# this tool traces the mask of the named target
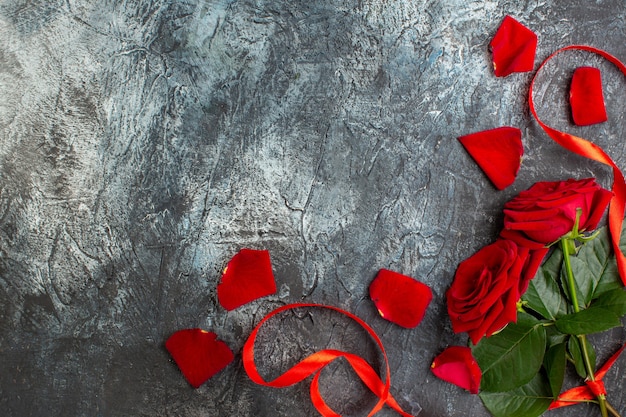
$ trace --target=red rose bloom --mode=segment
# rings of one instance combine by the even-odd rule
[[[499,240],[485,247],[469,258],[459,264],[453,283],[446,293],[448,310],[455,333],[467,332],[475,345],[484,336],[489,336],[500,330],[510,322],[517,320],[517,302],[538,268],[545,251],[538,251],[532,254],[530,249],[522,247],[509,240]]]
[[[573,229],[576,217],[577,208],[582,210],[579,222],[579,231],[595,229],[612,197],[612,193],[600,187],[593,178],[579,180],[571,180],[556,182],[538,182],[504,205],[504,229],[501,234],[503,238],[512,240],[520,245],[532,248],[541,248],[556,241]]]

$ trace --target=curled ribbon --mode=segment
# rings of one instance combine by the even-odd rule
[[[529,91],[529,103],[531,112],[544,131],[556,142],[568,150],[582,156],[604,164],[612,168],[613,172],[612,198],[609,207],[608,224],[613,249],[616,256],[618,271],[622,281],[626,286],[626,257],[620,249],[619,245],[626,203],[626,184],[623,173],[610,157],[597,145],[587,140],[555,129],[542,122],[538,116],[533,102],[533,87],[538,73],[555,55],[570,50],[577,50],[589,52],[599,55],[613,64],[626,76],[626,66],[617,58],[603,50],[588,46],[580,45],[571,45],[558,50],[545,59],[533,77]]]
[[[580,402],[591,401],[598,397],[600,395],[606,395],[606,390],[602,380],[608,371],[624,350],[626,347],[625,343],[616,353],[612,355],[602,367],[595,373],[595,381],[587,380],[585,381],[586,385],[573,388],[564,392],[550,405],[549,409],[553,409],[573,405]]]
[[[277,388],[289,386],[298,383],[313,374],[313,379],[310,386],[311,401],[320,414],[325,417],[342,417],[329,407],[323,399],[319,390],[319,379],[322,369],[337,358],[345,358],[362,382],[380,399],[367,416],[371,416],[378,412],[386,404],[404,417],[413,417],[402,409],[390,393],[390,371],[387,355],[382,342],[373,329],[361,319],[351,313],[335,307],[325,305],[306,303],[294,303],[279,308],[266,315],[251,333],[243,348],[243,366],[251,380],[260,385]],[[340,313],[355,321],[366,330],[378,346],[382,353],[385,367],[385,383],[381,379],[377,373],[366,360],[357,355],[347,352],[331,349],[322,350],[308,356],[273,380],[268,382],[259,373],[254,360],[254,345],[257,334],[262,325],[276,315],[288,310],[304,307],[312,307],[329,309]]]

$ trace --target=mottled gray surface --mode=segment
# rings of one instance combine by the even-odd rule
[[[241,347],[256,322],[274,307],[299,300],[336,305],[362,317],[378,331],[388,350],[392,371],[392,392],[407,410],[425,417],[487,416],[478,398],[433,377],[428,368],[433,357],[449,344],[465,344],[466,335],[453,335],[443,297],[458,263],[495,238],[502,221],[501,204],[536,181],[597,176],[606,187],[611,183],[608,169],[569,154],[550,141],[528,114],[526,97],[530,72],[499,79],[492,75],[488,43],[505,14],[511,14],[539,34],[538,59],[569,43],[590,43],[626,60],[626,8],[623,0],[521,1],[391,1],[0,0],[0,409],[5,416],[315,416],[308,398],[308,383],[281,390],[259,387],[248,379],[241,364]],[[536,95],[541,114],[555,124],[593,138],[626,169],[624,130],[625,78],[606,63],[585,53],[565,54],[540,77]],[[264,375],[275,375],[302,355],[327,346],[350,349],[380,363],[374,347],[360,329],[335,314],[314,310],[276,319],[261,336],[258,354]],[[523,132],[526,155],[517,182],[504,192],[497,192],[454,138],[459,135],[503,125],[518,126]],[[217,304],[216,285],[225,262],[241,247],[270,249],[279,293],[228,313]],[[188,385],[163,347],[165,339],[176,330],[196,326],[217,332],[237,354],[234,363],[196,391]],[[410,331],[381,320],[366,295],[369,283],[380,268],[390,268],[430,284],[435,296],[422,325]],[[602,68],[610,123],[582,129],[570,128],[565,88],[572,69],[584,63]],[[364,415],[375,401],[354,378],[344,362],[323,373],[323,390],[330,404],[350,416]],[[613,404],[626,414],[624,357],[606,378]],[[602,360],[626,338],[621,327],[595,340]],[[552,416],[594,415],[583,406],[551,412]],[[396,415],[386,408],[380,416]]]

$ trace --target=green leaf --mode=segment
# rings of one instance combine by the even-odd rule
[[[598,235],[592,240],[586,243],[579,249],[577,257],[586,264],[590,274],[589,277],[593,284],[593,293],[592,298],[596,298],[603,293],[616,288],[621,288],[622,284],[619,277],[614,256],[609,238],[607,228],[602,228],[598,230]]]
[[[566,308],[567,302],[562,293],[558,283],[554,279],[552,273],[542,266],[534,279],[530,281],[526,292],[521,299],[527,302],[527,306],[539,314],[544,318],[548,320],[553,320],[567,314]]]
[[[546,332],[542,324],[536,318],[524,313],[519,313],[517,323],[511,323],[500,332],[487,338],[483,338],[478,344],[472,347],[472,352],[482,371],[481,390],[489,392],[505,392],[519,387],[531,380],[541,367],[546,347]]]
[[[575,336],[570,336],[568,343],[568,350],[573,361],[576,369],[577,374],[583,379],[587,378],[587,373],[582,353],[581,346],[581,342],[579,338]],[[595,365],[596,359],[596,355],[595,350],[588,340],[585,339],[588,354],[590,362]]]
[[[586,262],[572,255],[570,258],[574,279],[577,298],[580,308],[586,308],[589,304],[592,298],[595,285],[595,283],[592,278],[592,274]],[[571,301],[572,298],[570,293],[569,295],[569,289],[567,276],[563,267],[561,277],[561,284],[565,290],[566,294]]]
[[[594,306],[584,310],[564,316],[554,322],[558,330],[566,334],[581,335],[601,332],[621,325],[621,321],[619,317],[610,310]]]
[[[611,311],[620,318],[626,314],[626,291],[620,288],[606,292],[599,296],[598,299],[593,302],[593,307],[598,307],[606,309]]]
[[[565,343],[561,343],[550,348],[547,351],[544,358],[544,367],[546,370],[548,380],[553,397],[556,398],[560,393],[564,379],[566,364],[566,348]]]
[[[488,392],[481,392],[479,395],[485,406],[494,417],[537,417],[543,414],[549,407],[553,399],[549,382],[543,374],[537,373],[531,381],[521,387],[511,391],[494,393]]]

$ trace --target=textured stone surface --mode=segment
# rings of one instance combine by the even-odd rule
[[[407,410],[426,417],[487,416],[478,398],[434,378],[428,368],[433,357],[449,344],[465,344],[466,335],[453,335],[445,310],[444,293],[459,262],[495,238],[502,221],[501,204],[536,181],[595,176],[608,187],[611,173],[605,168],[567,153],[549,140],[528,114],[526,94],[531,73],[494,78],[487,46],[504,15],[511,14],[539,34],[538,59],[572,42],[594,45],[626,60],[626,11],[623,0],[571,1],[391,1],[0,0],[0,379],[0,408],[6,416],[72,415],[315,416],[305,383],[281,390],[259,387],[248,379],[241,364],[241,346],[262,315],[285,303],[301,300],[338,306],[361,316],[378,331],[389,351],[393,393]],[[608,64],[586,54],[573,52],[560,57],[539,76],[536,99],[543,118],[595,140],[625,169],[624,77]],[[375,348],[359,328],[335,314],[313,310],[277,318],[260,336],[257,354],[265,375],[275,375],[302,355],[327,346],[349,349],[379,362]],[[496,191],[454,138],[459,135],[504,125],[522,128],[526,154],[517,182],[504,192]],[[228,313],[218,305],[215,287],[224,264],[242,246],[271,251],[279,293]],[[176,329],[200,327],[217,332],[237,354],[234,363],[198,390],[191,389],[165,351],[164,342]],[[367,286],[381,267],[415,277],[431,286],[435,296],[422,325],[410,331],[381,320],[367,297]],[[573,68],[585,64],[602,69],[609,123],[585,128],[570,128],[565,88]],[[330,404],[347,415],[365,415],[375,401],[354,378],[344,362],[323,373],[323,390]],[[625,338],[622,327],[597,338],[599,358],[606,358]],[[625,414],[624,379],[616,371],[606,377],[615,407]],[[549,413],[555,416],[577,416],[592,412],[581,406]],[[380,415],[395,415],[387,408]]]

